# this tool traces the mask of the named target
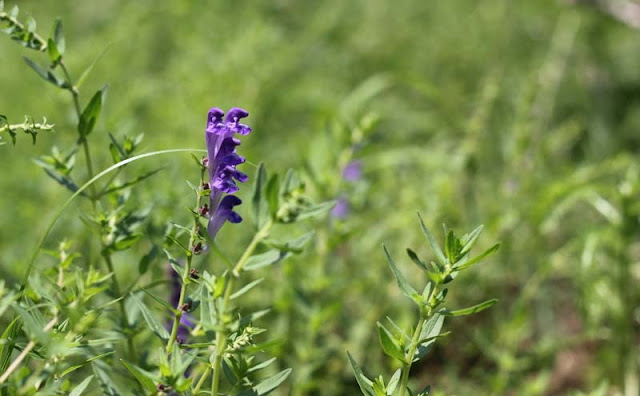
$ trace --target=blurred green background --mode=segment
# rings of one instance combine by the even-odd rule
[[[445,323],[453,332],[412,375],[416,385],[432,384],[436,395],[561,395],[606,388],[609,393],[638,391],[640,245],[638,151],[640,147],[640,32],[596,6],[551,0],[476,0],[222,1],[40,1],[19,1],[20,9],[38,20],[38,31],[47,36],[56,17],[62,17],[67,44],[65,60],[75,78],[96,58],[104,53],[80,93],[84,104],[104,83],[110,86],[100,123],[91,136],[94,160],[100,170],[110,165],[107,134],[145,134],[142,152],[170,148],[201,148],[208,107],[245,107],[254,131],[238,150],[253,163],[264,161],[270,170],[305,169],[314,200],[346,197],[352,206],[348,219],[324,221],[313,250],[267,275],[276,287],[265,288],[255,302],[275,301],[275,312],[262,324],[274,339],[286,339],[275,352],[282,366],[295,368],[282,395],[353,395],[357,391],[344,352],[348,348],[369,375],[394,372],[376,344],[375,322],[389,315],[409,327],[416,315],[393,284],[380,246],[384,241],[407,275],[415,269],[402,257],[405,246],[429,256],[415,213],[418,209],[433,230],[443,223],[464,232],[484,223],[481,248],[502,240],[501,251],[476,271],[461,275],[449,305],[466,306],[494,296],[501,302],[489,311]],[[74,117],[68,94],[45,84],[20,58],[27,51],[4,37],[0,42],[0,112],[16,123],[26,114],[54,122],[56,133],[42,133],[34,146],[28,136],[18,136],[18,144],[0,147],[0,274],[14,282],[53,213],[69,195],[31,161],[54,145],[63,148],[75,142]],[[195,178],[191,159],[185,154],[132,164],[136,172],[163,167],[163,171],[132,193],[137,201],[153,207],[153,222],[159,226],[186,218],[190,197],[184,180]],[[77,211],[69,210],[48,241],[49,248],[64,236],[85,233]],[[363,161],[364,177],[354,184],[340,183],[342,160],[352,156]],[[231,243],[243,238],[242,225],[224,227],[220,240],[231,256],[240,249]],[[359,125],[375,115],[379,119],[355,148],[350,147]],[[139,258],[125,255],[116,258],[117,271],[124,278]],[[149,242],[141,242],[138,253],[148,250]]]

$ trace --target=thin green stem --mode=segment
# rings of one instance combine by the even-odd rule
[[[201,376],[193,391],[193,395],[198,395],[199,392],[204,383],[208,377],[210,372],[211,372],[211,367],[207,366],[204,372]]]
[[[272,220],[268,220],[262,228],[257,232],[247,248],[243,254],[234,267],[233,272],[233,277],[238,277],[244,266],[249,258],[253,253],[258,244],[265,239],[268,235],[270,229],[273,224]]]
[[[219,314],[222,318],[222,322],[225,323],[224,318],[231,295],[235,285],[235,281],[239,276],[244,266],[249,258],[254,252],[256,248],[268,235],[273,223],[270,219],[254,236],[252,240],[249,244],[229,275],[229,278],[226,285],[222,304],[220,308]],[[223,356],[227,346],[227,335],[225,330],[220,330],[216,336],[216,347],[213,365],[212,364],[213,376],[211,387],[211,395],[217,395],[219,388],[221,365]]]
[[[409,350],[406,356],[406,361],[403,365],[402,369],[402,373],[400,385],[399,396],[403,396],[405,395],[408,383],[409,374],[420,339],[420,335],[423,327],[426,321],[426,318],[421,318],[419,321],[413,334]]]
[[[166,351],[167,355],[170,354],[176,340],[183,312],[182,308],[187,294],[187,288],[190,282],[191,262],[192,264],[193,253],[189,251],[183,273],[179,298],[176,308],[177,312],[174,318],[171,332]],[[194,221],[191,229],[188,247],[191,248],[194,244],[196,240],[199,224],[199,215],[194,215]],[[194,211],[197,214],[201,204],[202,195],[198,191],[197,193]],[[204,170],[201,170],[200,179],[200,184],[202,185],[204,181]]]
[[[122,296],[120,286],[116,276],[112,260],[110,255],[104,254],[103,256],[107,265],[108,270],[112,273],[112,286],[117,298],[119,298],[119,304],[121,319],[121,324],[125,330],[129,330],[129,324],[127,316],[125,302],[124,298],[120,298]],[[126,338],[128,347],[129,358],[133,360],[136,354],[135,351],[135,347],[133,341],[133,334],[129,334]]]

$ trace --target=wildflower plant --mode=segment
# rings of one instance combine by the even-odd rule
[[[472,256],[470,252],[482,231],[482,226],[459,238],[453,230],[444,229],[446,237],[443,250],[438,244],[419,215],[421,227],[436,258],[428,264],[421,260],[413,250],[407,248],[407,254],[412,262],[421,269],[428,280],[421,293],[413,288],[396,265],[385,245],[384,247],[386,258],[400,291],[417,306],[419,314],[418,323],[407,332],[387,316],[388,325],[377,322],[379,340],[384,353],[401,365],[386,382],[382,375],[372,380],[367,377],[354,358],[347,352],[348,357],[362,394],[366,396],[403,396],[408,395],[429,396],[431,387],[427,386],[417,392],[412,391],[409,385],[409,376],[412,365],[424,358],[433,347],[438,339],[447,336],[449,332],[442,332],[445,317],[469,315],[483,311],[496,303],[497,299],[491,299],[470,307],[453,310],[443,307],[450,286],[445,286],[453,282],[460,272],[467,269],[480,262],[499,249],[500,244],[496,244],[477,256]]]
[[[25,56],[25,63],[47,82],[69,93],[76,118],[77,143],[65,152],[55,147],[35,161],[52,179],[72,193],[48,227],[25,268],[24,281],[18,288],[0,286],[0,315],[14,314],[0,336],[0,394],[68,393],[74,396],[99,392],[110,395],[133,394],[203,394],[266,395],[288,378],[291,368],[260,375],[261,370],[270,371],[274,359],[262,360],[262,356],[269,348],[269,342],[260,342],[265,329],[258,327],[260,318],[269,313],[269,307],[247,312],[240,303],[241,297],[260,285],[262,278],[245,281],[243,274],[264,269],[300,252],[313,235],[307,224],[315,217],[327,215],[334,202],[315,203],[305,192],[305,184],[292,169],[284,175],[268,175],[264,165],[257,166],[252,199],[253,235],[240,257],[232,262],[226,255],[224,246],[216,246],[216,237],[226,222],[240,223],[243,219],[234,209],[243,202],[235,194],[249,177],[236,168],[246,160],[235,152],[240,142],[235,135],[247,135],[252,129],[240,122],[249,113],[237,107],[225,114],[215,107],[208,113],[203,150],[177,149],[137,154],[143,135],[117,137],[110,134],[108,153],[114,164],[102,171],[95,173],[90,136],[97,126],[108,88],[99,89],[83,106],[79,87],[93,69],[93,64],[75,81],[64,60],[66,45],[60,19],[55,22],[50,39],[37,34],[35,21],[20,22],[17,7],[6,13],[0,1],[0,20],[4,25],[4,32],[26,48],[47,55],[47,67]],[[168,224],[161,241],[155,240],[153,212],[131,198],[130,190],[160,172],[160,168],[130,177],[123,169],[131,162],[161,154],[206,151],[208,156],[196,160],[200,177],[197,184],[190,184],[194,194],[191,225]],[[37,258],[50,231],[72,200],[82,198],[90,205],[79,217],[93,236],[83,250],[84,238],[62,240],[57,249],[43,251],[54,260],[43,263]],[[134,257],[132,248],[143,240],[152,247],[139,258],[138,271],[123,282],[115,268],[128,263],[118,261],[123,251]],[[7,116],[1,116],[0,131],[15,141],[17,129],[35,136],[37,132],[51,130],[53,124],[33,122],[30,117],[22,124],[10,124]],[[304,222],[303,232],[286,231],[273,238],[270,230]],[[168,278],[161,263],[159,251],[163,249],[172,272]],[[168,284],[166,296],[154,290]],[[79,162],[85,165],[84,175],[76,169]],[[84,161],[77,161],[79,151]]]

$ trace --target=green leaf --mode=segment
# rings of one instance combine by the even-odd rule
[[[279,386],[290,374],[292,370],[290,367],[268,378],[261,382],[257,385],[252,388],[257,394],[259,396],[266,395]]]
[[[108,88],[106,85],[104,88],[96,92],[84,110],[80,118],[78,125],[78,131],[82,137],[85,137],[91,133],[94,128],[99,116],[101,112],[102,106],[105,99]]]
[[[58,63],[61,57],[61,55],[57,48],[57,47],[54,41],[50,38],[48,40],[47,46],[47,50],[49,57],[50,60],[54,65]]]
[[[158,247],[155,245],[153,245],[149,252],[142,257],[140,261],[138,266],[139,274],[143,274],[146,273],[151,263],[156,258],[158,251]]]
[[[497,243],[485,251],[481,254],[469,260],[460,263],[460,264],[453,266],[453,270],[459,271],[468,268],[477,263],[481,261],[488,256],[498,251],[501,245],[500,243]]]
[[[82,73],[76,82],[75,86],[78,88],[82,85],[93,69],[99,60],[105,55],[111,44],[108,44],[102,51],[93,61]]]
[[[392,334],[386,329],[382,323],[378,322],[377,323],[380,343],[384,352],[388,355],[398,360],[403,363],[407,363],[406,362],[403,349],[401,347],[394,338]]]
[[[266,200],[263,194],[264,187],[267,182],[267,174],[266,169],[263,163],[260,163],[256,175],[256,180],[254,184],[254,190],[252,200],[252,213],[256,229],[262,228],[266,221],[267,205]]]
[[[19,317],[15,317],[11,323],[9,324],[0,337],[0,372],[5,372],[9,365],[11,361],[10,357],[13,351],[15,344],[15,339],[19,334],[22,327],[18,325],[19,321]]]
[[[434,237],[426,226],[420,214],[418,213],[419,220],[421,225],[421,227],[427,238],[430,246],[437,258],[441,262],[442,266],[446,264],[446,258],[437,242]]]
[[[463,255],[469,252],[475,243],[482,232],[484,227],[483,225],[480,225],[470,233],[463,236],[461,241],[463,245],[461,250],[460,255]]]
[[[169,334],[162,324],[154,317],[152,312],[148,308],[142,301],[139,297],[134,294],[131,294],[130,297],[138,307],[142,314],[145,321],[151,330],[159,337],[166,342],[169,338]]]
[[[279,181],[279,177],[276,173],[270,177],[265,189],[265,193],[268,204],[270,217],[274,219],[280,206]]]
[[[386,395],[388,396],[392,396],[394,393],[400,380],[402,371],[401,369],[397,369],[390,379],[386,388]]]
[[[126,236],[120,237],[114,242],[112,246],[115,251],[120,251],[125,250],[129,248],[135,244],[143,235],[139,233],[134,233]]]
[[[399,271],[389,253],[385,245],[383,247],[389,265],[393,273],[399,287],[404,295],[408,297],[416,302],[418,302],[419,295],[412,286],[410,286],[400,271]]]
[[[230,299],[232,300],[241,296],[259,284],[264,280],[264,278],[260,278],[260,279],[255,280],[246,285],[242,288],[234,293],[230,295]]]
[[[450,316],[461,316],[468,315],[480,312],[494,305],[499,300],[495,299],[491,299],[476,305],[467,308],[455,310],[442,309],[438,311],[440,314]]]
[[[303,220],[308,218],[326,215],[335,205],[337,201],[328,201],[305,208],[296,218],[296,220]]]
[[[63,31],[61,19],[57,18],[54,24],[52,36],[54,42],[58,52],[61,56],[64,54],[66,46]]]
[[[258,255],[251,256],[247,261],[244,267],[244,270],[250,271],[274,264],[284,257],[280,250],[273,249]]]
[[[271,364],[277,360],[278,359],[274,357],[272,358],[267,360],[261,363],[255,365],[251,367],[247,370],[248,373],[255,372],[267,367]]]
[[[360,368],[357,363],[347,350],[348,358],[353,371],[357,382],[363,395],[368,396],[376,396],[372,386],[372,381],[367,378],[364,374]]]
[[[434,338],[440,335],[443,326],[444,320],[444,316],[436,313],[427,320],[420,333],[419,339],[420,343],[418,346],[418,349],[414,357],[414,362],[422,358],[430,349],[435,340]]]
[[[29,67],[30,67],[39,75],[45,80],[54,85],[61,87],[65,87],[66,83],[58,78],[51,70],[47,70],[30,59],[25,56],[23,58]]]
[[[157,390],[156,386],[154,382],[146,372],[140,368],[134,365],[129,363],[122,359],[120,359],[125,368],[130,372],[143,387],[144,389],[152,394],[156,394]]]
[[[69,393],[69,396],[80,396],[84,391],[87,387],[93,378],[95,376],[91,375],[81,382],[78,386],[74,388],[74,390]]]
[[[425,271],[429,271],[425,263],[420,260],[417,255],[414,251],[408,248],[406,250],[408,255],[410,258],[417,266]]]

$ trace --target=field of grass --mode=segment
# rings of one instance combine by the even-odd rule
[[[268,330],[261,341],[271,340],[264,352],[277,358],[273,371],[294,368],[274,395],[355,395],[359,391],[345,351],[354,356],[368,376],[384,373],[386,379],[398,368],[379,347],[376,323],[389,316],[406,329],[415,324],[417,311],[399,291],[385,260],[383,243],[415,288],[427,280],[403,253],[409,247],[428,261],[434,259],[416,216],[417,210],[440,242],[444,240],[443,224],[464,233],[484,224],[476,254],[500,240],[501,248],[471,272],[460,272],[446,304],[462,308],[493,297],[499,300],[489,311],[445,321],[448,336],[441,338],[425,360],[413,365],[410,383],[417,389],[431,383],[433,395],[639,395],[640,384],[640,31],[596,6],[555,0],[393,0],[304,1],[284,0],[228,1],[19,1],[21,20],[32,14],[39,32],[47,38],[57,16],[62,20],[66,42],[65,63],[74,81],[95,60],[96,64],[79,90],[84,105],[96,90],[109,86],[98,123],[90,137],[95,174],[113,164],[109,138],[145,134],[137,153],[176,148],[203,149],[207,109],[245,107],[253,130],[238,149],[248,162],[240,167],[252,178],[237,194],[246,202],[237,211],[248,219],[256,164],[263,162],[271,173],[296,169],[306,184],[306,194],[314,202],[338,199],[349,204],[346,217],[325,216],[299,225],[295,233],[284,226],[272,230],[275,237],[315,231],[304,251],[259,273],[264,282],[242,300],[245,308],[273,308],[255,324]],[[32,160],[50,154],[54,145],[64,153],[77,143],[76,116],[69,93],[47,84],[23,62],[22,55],[46,65],[48,56],[24,49],[4,34],[0,41],[0,112],[14,125],[28,115],[55,124],[55,132],[40,132],[34,145],[28,135],[19,133],[14,147],[5,133],[0,148],[0,271],[0,297],[19,287],[30,256],[49,223],[71,193],[53,180]],[[154,246],[163,246],[168,223],[188,223],[193,194],[185,181],[198,182],[191,156],[182,153],[135,162],[119,175],[124,179],[159,170],[127,192],[127,205],[148,211],[141,238],[131,249],[113,254],[115,275],[123,286],[136,280],[140,259]],[[53,251],[64,238],[70,240],[82,266],[102,268],[96,237],[88,231],[89,201],[77,200],[66,210],[43,245]],[[237,259],[251,239],[250,221],[225,225],[215,242],[224,255]],[[138,281],[147,284],[166,278],[167,260],[161,252]],[[151,334],[133,340],[141,356],[162,346]],[[55,260],[40,254],[33,276],[45,279]],[[355,182],[343,179],[343,168],[356,159],[363,170]],[[221,261],[197,258],[198,267],[219,273]],[[10,308],[0,318],[0,334],[13,319]],[[601,4],[640,6],[633,0],[602,0]],[[88,179],[84,166],[77,165],[77,180]],[[169,286],[161,284],[157,293],[168,295]],[[74,384],[87,376],[79,369]],[[97,385],[85,394],[101,394]]]

